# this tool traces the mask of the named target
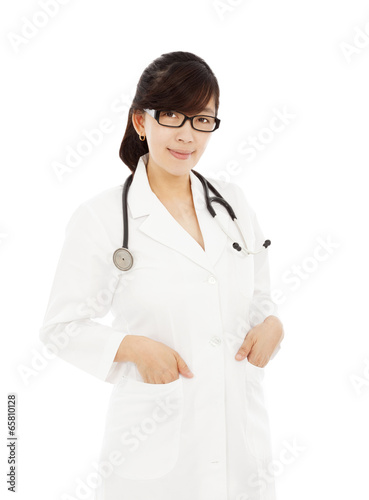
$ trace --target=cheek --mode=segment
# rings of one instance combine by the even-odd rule
[[[199,132],[195,133],[194,132],[193,141],[193,145],[195,150],[196,148],[196,153],[198,157],[202,155],[203,151],[204,152],[211,137],[211,133]]]
[[[167,127],[163,127],[159,125],[154,125],[146,128],[146,133],[148,145],[150,152],[154,153],[155,151],[159,154],[170,145],[173,141],[171,134],[172,131]]]
[[[201,138],[201,142],[200,143],[203,151],[206,147],[212,136],[212,134],[210,133],[203,133],[204,137]]]

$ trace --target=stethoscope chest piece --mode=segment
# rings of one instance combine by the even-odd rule
[[[113,259],[115,266],[119,269],[123,271],[127,271],[128,270],[132,267],[133,263],[133,257],[129,250],[123,247],[116,250],[113,255]]]

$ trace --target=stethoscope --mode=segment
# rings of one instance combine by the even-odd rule
[[[217,215],[211,204],[213,201],[222,204],[226,209],[228,213],[236,225],[243,241],[244,247],[243,249],[236,241],[232,245],[235,250],[244,252],[246,255],[259,253],[265,250],[271,244],[271,240],[266,240],[263,244],[263,248],[255,252],[250,251],[248,248],[237,220],[237,218],[232,208],[229,204],[213,186],[202,175],[195,171],[191,170],[200,180],[203,186],[206,202],[206,206],[212,217],[216,219],[221,228],[230,239],[234,240],[226,231],[216,216]],[[128,249],[128,226],[127,203],[127,199],[128,191],[133,179],[133,172],[126,180],[123,186],[122,195],[123,221],[123,231],[124,235],[123,240],[123,247],[117,249],[113,255],[113,261],[117,268],[122,271],[127,271],[133,266],[133,258],[132,254]],[[209,187],[216,196],[209,197]]]

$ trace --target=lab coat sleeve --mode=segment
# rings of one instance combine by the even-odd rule
[[[121,342],[128,333],[100,323],[95,319],[104,317],[108,313],[119,278],[112,259],[112,246],[103,223],[85,201],[74,211],[66,227],[64,242],[57,266],[42,326],[39,332],[39,338],[59,357],[103,381],[107,381],[116,353]]]
[[[249,319],[250,329],[264,321],[265,318],[271,315],[277,316],[280,319],[277,305],[272,301],[271,294],[270,278],[269,257],[269,246],[268,249],[253,255],[254,263],[254,290],[252,299],[250,303],[249,314]],[[250,217],[255,237],[255,249],[261,248],[266,238],[265,237],[256,216],[255,212],[249,203],[242,188],[235,183],[231,183],[233,187],[237,202],[238,211],[246,217]],[[272,360],[281,348],[280,343],[275,349],[271,357]]]
[[[254,255],[254,291],[250,307],[250,313],[249,320],[251,328],[260,323],[263,322],[266,317],[273,315],[280,319],[277,305],[273,301],[271,297],[270,277],[269,256],[269,248],[265,251],[261,252]],[[251,209],[251,214],[255,237],[255,248],[261,248],[266,238],[265,237],[257,219],[255,212]],[[271,357],[272,360],[279,351],[282,345],[278,344]]]

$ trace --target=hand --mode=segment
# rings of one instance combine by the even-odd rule
[[[115,361],[131,361],[135,363],[145,383],[163,384],[171,382],[179,378],[179,373],[187,377],[191,378],[193,375],[185,362],[177,352],[165,344],[154,340],[144,336],[132,335],[127,335],[122,341],[117,353]]]
[[[284,332],[282,322],[275,316],[268,316],[263,322],[256,325],[249,330],[245,338],[236,355],[236,361],[237,360],[242,360],[247,356],[248,361],[254,365],[260,367],[264,367],[269,361],[275,349],[284,337]],[[237,357],[240,353],[240,358]]]

